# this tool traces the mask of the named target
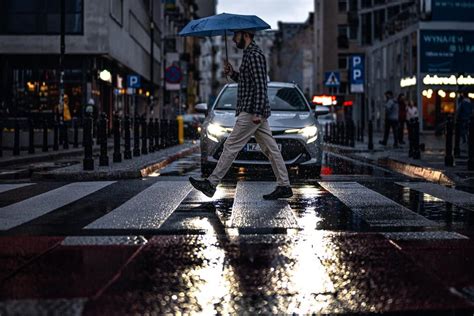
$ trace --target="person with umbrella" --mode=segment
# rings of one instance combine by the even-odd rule
[[[264,199],[272,200],[282,198],[290,198],[293,194],[289,180],[288,173],[283,158],[276,142],[272,135],[267,119],[271,114],[267,90],[267,72],[265,56],[254,40],[255,29],[234,30],[233,41],[237,48],[244,50],[242,61],[238,72],[234,70],[230,63],[226,60],[224,67],[224,74],[238,83],[238,97],[236,109],[237,120],[233,129],[225,143],[223,151],[212,174],[206,179],[200,180],[190,177],[189,179],[193,187],[210,197],[214,195],[216,188],[231,166],[237,155],[253,135],[264,153],[268,157],[277,180],[277,186],[274,191],[263,196]]]

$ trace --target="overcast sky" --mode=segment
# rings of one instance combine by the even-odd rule
[[[303,22],[307,20],[309,12],[314,11],[314,0],[218,0],[217,13],[231,13],[253,15],[257,15],[270,25],[274,30],[278,29],[277,23],[278,21],[287,22]]]

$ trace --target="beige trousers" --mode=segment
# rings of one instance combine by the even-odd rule
[[[283,158],[276,142],[273,137],[267,120],[265,118],[259,125],[252,122],[253,114],[241,112],[237,118],[235,125],[232,131],[225,142],[223,150],[216,167],[208,179],[212,185],[217,186],[228,171],[240,150],[245,146],[252,136],[254,136],[262,151],[269,159],[274,173],[276,177],[278,186],[290,186],[288,174]]]

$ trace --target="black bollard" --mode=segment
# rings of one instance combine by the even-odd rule
[[[153,119],[151,118],[149,119],[148,128],[148,139],[149,143],[148,148],[149,146],[149,152],[152,153],[155,151],[154,138],[154,128]]]
[[[93,150],[92,149],[93,144],[92,125],[92,119],[90,113],[87,113],[85,119],[84,118],[83,134],[84,132],[83,139],[84,154],[83,165],[83,170],[94,170]]]
[[[166,148],[166,121],[162,119],[160,121],[160,148]]]
[[[0,122],[0,157],[3,157],[3,125],[1,121]]]
[[[415,118],[414,122],[413,123],[413,154],[412,158],[415,159],[420,159],[421,157],[419,141],[420,140],[419,133],[420,132],[418,118]]]
[[[446,137],[445,158],[445,166],[449,166],[450,167],[454,166],[453,145],[453,120],[451,116],[447,116],[446,127]]]
[[[346,146],[348,144],[347,137],[347,127],[345,122],[341,122],[341,144],[342,146]]]
[[[330,139],[331,137],[331,142],[333,145],[336,141],[336,123],[332,122],[334,123],[331,123],[331,130],[330,134],[331,132]]]
[[[43,122],[43,142],[42,151],[44,152],[48,152],[48,123],[46,119],[44,119]]]
[[[372,150],[374,149],[373,140],[373,125],[372,120],[369,120],[368,123],[368,150]]]
[[[74,117],[73,121],[74,131],[74,135],[73,146],[74,148],[78,148],[79,146],[78,138],[79,130],[78,121],[77,117]]]
[[[108,166],[109,164],[109,159],[107,151],[107,121],[106,114],[101,112],[101,116],[99,120],[99,124],[98,131],[100,142],[100,151],[99,162],[99,166]]]
[[[365,129],[363,124],[361,124],[360,133],[360,140],[363,144],[364,140],[364,137]]]
[[[134,133],[134,143],[133,156],[137,157],[140,156],[140,126],[139,117],[135,115],[133,123]]]
[[[157,118],[155,118],[154,125],[154,135],[155,139],[154,143],[155,147],[155,151],[158,151],[160,148],[160,131],[159,122]]]
[[[31,118],[28,120],[29,126],[29,143],[28,152],[29,154],[33,154],[35,153],[34,142],[34,124],[32,119]]]
[[[329,123],[326,123],[325,126],[324,132],[324,136],[323,140],[324,142],[328,142],[329,140]]]
[[[357,122],[357,124],[355,128],[356,128],[356,141],[359,142],[360,140],[361,135],[360,132],[360,122]]]
[[[130,119],[128,115],[126,117],[125,115],[124,126],[124,134],[125,138],[124,153],[124,159],[130,159],[132,158],[131,147],[131,142],[130,123]]]
[[[142,135],[142,144],[141,151],[142,155],[144,155],[148,154],[148,144],[147,140],[148,136],[147,129],[147,124],[146,119],[143,115],[141,119]]]
[[[63,149],[69,149],[69,145],[68,128],[68,124],[67,122],[63,122]]]
[[[350,120],[349,123],[350,124],[349,145],[351,147],[355,147],[355,140],[356,134],[355,129],[355,125],[353,120]]]
[[[120,136],[121,138],[120,131],[120,122],[119,118],[117,114],[115,114],[113,118],[113,127],[114,145],[113,162],[115,163],[119,163],[122,161],[122,157],[120,147]]]
[[[458,158],[461,156],[460,141],[461,124],[460,120],[457,119],[455,123],[454,145],[454,157]]]
[[[14,142],[13,151],[13,155],[16,156],[20,155],[20,128],[18,119],[15,119],[14,124]]]
[[[469,137],[468,142],[469,140],[468,149],[468,170],[472,171],[473,169],[474,171],[474,117],[471,116],[471,117],[469,121]]]
[[[58,123],[57,118],[54,119],[53,128],[53,150],[55,151],[59,150],[59,127]]]

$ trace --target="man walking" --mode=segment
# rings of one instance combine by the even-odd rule
[[[267,80],[266,61],[263,53],[253,40],[254,32],[250,30],[234,31],[233,41],[237,48],[245,50],[239,72],[234,71],[231,65],[227,61],[224,68],[224,73],[238,83],[238,90],[236,112],[237,119],[234,128],[225,142],[223,151],[212,174],[207,179],[199,180],[189,177],[192,186],[210,198],[214,195],[216,188],[231,166],[237,155],[250,138],[254,136],[262,151],[270,160],[272,168],[277,180],[277,188],[272,192],[262,197],[266,199],[271,200],[282,198],[288,198],[293,195],[286,167],[280,151],[276,142],[272,135],[267,119],[271,113],[267,92]]]
[[[379,141],[379,143],[385,146],[387,145],[390,129],[392,129],[394,138],[394,148],[398,148],[398,135],[397,131],[398,123],[398,118],[399,114],[398,103],[393,99],[393,95],[392,91],[386,91],[385,94],[386,99],[385,110],[385,126],[384,137],[382,141]]]
[[[471,118],[472,112],[472,107],[471,102],[466,91],[462,91],[464,92],[461,92],[460,98],[456,115],[456,118],[460,127],[460,136],[463,143],[467,143],[467,134],[469,123],[469,119]]]

